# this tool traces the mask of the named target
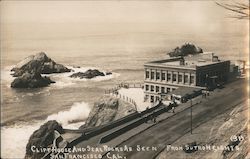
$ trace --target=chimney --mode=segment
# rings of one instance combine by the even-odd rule
[[[181,60],[180,58],[180,65],[185,65],[185,61],[183,57]]]

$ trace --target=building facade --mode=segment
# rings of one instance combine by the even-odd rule
[[[144,65],[145,74],[144,79],[144,87],[145,101],[155,102],[161,98],[180,87],[184,87],[205,88],[219,82],[226,82],[227,80],[230,67],[230,61],[223,61],[219,60],[217,56],[212,53],[204,53],[200,54],[182,58],[183,57],[172,58],[156,61],[152,61],[145,64]]]

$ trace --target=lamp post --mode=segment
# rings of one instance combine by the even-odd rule
[[[190,121],[191,125],[190,124],[191,128],[191,135],[192,133],[192,99],[190,99],[190,105],[191,103],[190,109],[191,113],[190,111],[191,115],[190,114],[191,123]]]

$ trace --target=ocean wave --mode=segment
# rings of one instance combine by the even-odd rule
[[[70,109],[70,110],[65,111],[61,111],[56,114],[53,114],[47,117],[46,121],[52,120],[55,120],[62,124],[64,128],[68,128],[68,126],[72,123],[81,122],[85,121],[88,116],[90,111],[90,107],[84,102],[76,102],[78,103],[74,103]]]
[[[35,122],[31,124],[17,124],[10,126],[2,127],[1,130],[1,157],[4,158],[24,158],[25,155],[26,145],[28,141],[31,134],[36,130],[37,130],[42,123],[43,122]]]
[[[62,124],[63,128],[73,129],[77,129],[82,125],[83,125],[90,111],[90,108],[88,104],[84,102],[78,102],[73,104],[69,110],[59,112],[48,116],[47,119],[40,121],[33,121],[32,123],[28,123],[28,122],[16,124],[14,125],[1,127],[1,157],[4,158],[24,158],[25,155],[26,145],[28,142],[29,138],[34,131],[38,129],[41,125],[50,120],[56,120],[60,123]]]

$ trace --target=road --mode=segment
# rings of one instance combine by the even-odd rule
[[[113,152],[109,153],[109,156],[116,155],[118,154],[124,158],[131,159],[141,159],[139,158],[147,159],[151,159],[155,157],[158,153],[164,149],[163,145],[168,145],[172,143],[187,133],[190,133],[190,109],[186,109],[181,112],[177,113],[173,116],[167,119],[162,121],[146,130],[132,137],[118,145],[119,148],[125,145],[133,148],[133,151],[127,152]],[[227,84],[225,88],[212,92],[210,96],[206,100],[199,104],[193,106],[193,128],[197,127],[202,124],[209,120],[211,120],[216,116],[225,112],[225,111],[233,108],[247,99],[246,90],[246,80],[241,79],[231,83]],[[150,150],[144,151],[137,151],[136,146],[138,145],[147,147],[148,146]],[[102,157],[107,159],[107,156]]]

